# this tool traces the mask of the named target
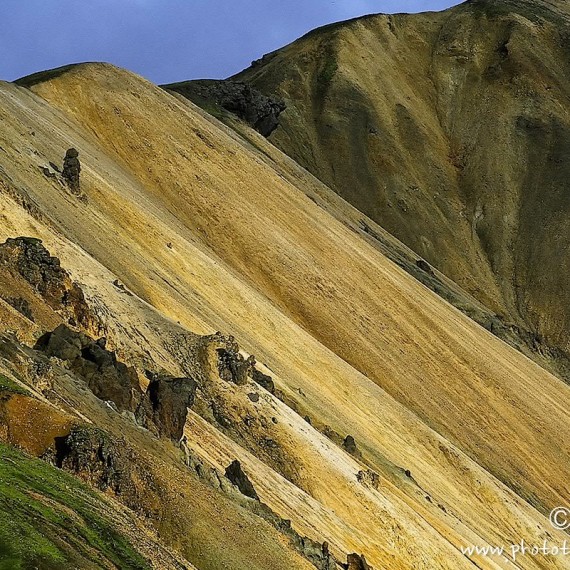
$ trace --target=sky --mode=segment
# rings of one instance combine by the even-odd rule
[[[291,42],[312,29],[325,24],[371,13],[416,12],[430,10],[440,10],[461,2],[452,0],[0,0],[0,79],[10,81],[31,73],[72,63],[90,61],[105,61],[138,73],[156,83],[166,83],[198,78],[225,78],[249,66],[252,60]]]

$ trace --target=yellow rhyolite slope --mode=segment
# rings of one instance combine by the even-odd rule
[[[570,261],[567,245],[570,238],[568,190],[570,135],[570,69],[569,65],[570,5],[567,1],[537,0],[469,0],[445,11],[417,14],[373,15],[322,28],[265,57],[237,77],[269,95],[281,97],[288,104],[271,141],[491,309],[505,321],[523,329],[528,343],[548,345],[566,353],[570,352],[568,299]]]
[[[334,552],[361,551],[375,568],[481,568],[514,567],[504,559],[468,559],[458,548],[470,544],[540,543],[547,537],[560,544],[566,535],[553,530],[544,514],[569,502],[570,388],[486,332],[408,276],[359,237],[310,200],[248,147],[193,108],[134,75],[100,63],[75,67],[26,89],[8,84],[1,84],[0,164],[5,188],[27,193],[44,217],[34,220],[3,191],[0,238],[24,234],[40,236],[85,287],[88,296],[114,315],[115,339],[125,352],[151,351],[174,373],[180,366],[163,339],[173,325],[153,310],[199,334],[219,330],[234,334],[245,349],[267,365],[279,386],[314,419],[343,435],[352,434],[370,466],[382,476],[378,491],[357,483],[356,473],[364,468],[276,399],[264,395],[256,413],[277,418],[271,437],[286,450],[299,475],[295,486],[195,415],[191,415],[186,433],[196,451],[222,466],[237,455],[247,467],[262,499],[304,534],[330,542]],[[81,150],[82,188],[89,200],[81,203],[38,168],[50,161],[59,162],[70,145]],[[222,387],[226,400],[235,402],[238,416],[248,410],[247,387]],[[110,275],[115,275],[149,307],[114,290]],[[545,559],[530,556],[518,559],[517,568],[545,568]],[[567,568],[564,558],[552,558],[549,568]]]

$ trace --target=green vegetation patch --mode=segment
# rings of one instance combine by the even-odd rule
[[[7,377],[1,374],[0,375],[0,392],[5,391],[17,394],[30,395],[30,392],[15,382],[11,380]]]
[[[111,507],[93,491],[76,479],[40,460],[30,458],[8,446],[0,444],[0,570],[24,570],[31,568],[46,570],[80,567],[106,567],[111,563],[122,569],[145,570],[151,567],[135,550],[126,538],[117,531],[116,527],[103,512]]]
[[[206,100],[202,99],[197,101],[197,103],[204,111],[218,119],[221,120],[226,116],[225,110],[214,101]]]
[[[338,70],[338,66],[335,56],[327,53],[327,58],[324,63],[324,64],[319,73],[317,79],[318,83],[326,88],[330,84]]]
[[[321,55],[319,67],[316,78],[317,86],[317,93],[320,98],[324,98],[327,93],[338,70],[337,54],[332,39],[331,42],[321,46],[322,55]]]

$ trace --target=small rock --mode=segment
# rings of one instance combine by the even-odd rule
[[[345,451],[354,456],[359,455],[360,453],[356,444],[354,437],[350,435],[347,435],[344,440],[343,443],[343,447]]]
[[[433,270],[429,264],[424,260],[419,258],[416,262],[416,266],[423,271],[431,275],[435,275]]]
[[[248,396],[249,400],[255,403],[259,402],[260,398],[258,394],[256,393],[249,393]]]
[[[49,178],[56,178],[56,172],[49,167],[44,166],[40,167],[40,168],[44,175]]]
[[[364,555],[359,555],[354,553],[352,554],[348,554],[347,559],[347,570],[373,570],[371,566],[368,564]]]
[[[269,375],[264,374],[255,368],[251,372],[252,379],[258,384],[266,390],[275,396],[275,385],[273,380]]]
[[[239,489],[242,494],[255,500],[259,500],[259,498],[252,483],[242,469],[240,462],[235,460],[226,468],[225,473],[226,477]]]
[[[271,449],[276,449],[279,447],[277,443],[273,439],[266,437],[261,442],[262,445]]]
[[[113,401],[109,400],[104,402],[106,403],[105,404],[111,409],[115,412],[118,413],[119,411],[116,405]]]

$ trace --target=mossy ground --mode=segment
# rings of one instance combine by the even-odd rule
[[[29,392],[18,384],[0,373],[0,392],[5,391],[13,393],[25,395],[29,395]]]
[[[125,569],[145,569],[150,567],[104,513],[110,506],[83,484],[61,471],[39,460],[29,458],[11,447],[0,444],[0,570],[13,570],[37,568],[46,570],[77,567],[86,568],[108,567],[110,563]]]

